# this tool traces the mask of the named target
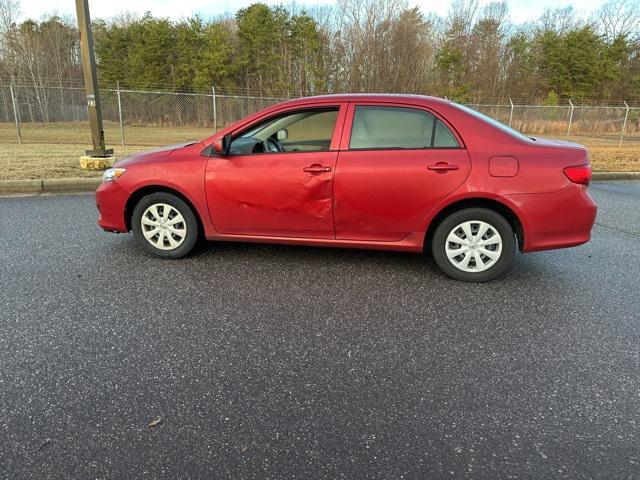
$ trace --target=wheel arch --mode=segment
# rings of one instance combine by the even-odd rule
[[[434,234],[440,223],[450,214],[456,211],[468,208],[486,208],[492,210],[501,215],[508,221],[517,237],[517,242],[519,251],[523,251],[525,239],[525,232],[523,224],[521,220],[513,208],[502,202],[494,198],[480,197],[468,197],[453,202],[442,207],[433,217],[428,226],[424,239],[423,251],[428,251]]]
[[[147,185],[132,192],[125,205],[125,224],[128,232],[131,230],[131,218],[136,204],[144,197],[150,194],[159,192],[172,194],[184,201],[194,213],[198,226],[198,232],[201,239],[204,234],[204,226],[199,212],[192,201],[183,193],[173,188],[162,185]]]

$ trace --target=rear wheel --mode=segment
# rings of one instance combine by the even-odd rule
[[[132,213],[131,223],[134,236],[143,249],[154,256],[165,258],[180,258],[186,256],[193,249],[197,242],[199,234],[198,223],[194,213],[187,203],[180,198],[172,194],[164,192],[156,192],[142,198],[136,205]]]
[[[500,275],[509,265],[514,257],[516,248],[515,237],[512,227],[506,219],[495,211],[482,208],[468,208],[452,213],[439,224],[434,234],[431,247],[434,260],[440,269],[449,276],[458,280],[476,282],[488,281]]]

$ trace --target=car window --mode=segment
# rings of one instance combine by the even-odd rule
[[[337,117],[337,110],[332,111],[314,112],[292,123],[287,127],[288,133],[288,137],[286,143],[299,145],[308,142],[312,142],[319,140],[326,142],[326,150],[329,147]]]
[[[432,146],[435,148],[455,148],[460,146],[456,138],[447,126],[446,126],[439,120],[437,120],[435,128],[433,144]]]
[[[355,110],[350,141],[350,149],[374,149],[397,148],[405,149],[442,148],[454,148],[459,146],[455,137],[448,128],[433,115],[423,110],[413,108],[376,106],[357,106]]]
[[[525,141],[529,142],[533,140],[533,139],[514,129],[492,118],[473,109],[463,105],[451,102],[451,104],[457,108],[464,111],[469,114],[501,130],[506,133]]]
[[[329,150],[338,114],[338,107],[330,107],[319,109],[293,111],[272,117],[242,133],[232,141],[231,152],[236,154],[288,152],[301,151],[309,152]]]

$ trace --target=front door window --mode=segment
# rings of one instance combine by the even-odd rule
[[[317,152],[329,150],[338,114],[338,108],[327,108],[325,109],[301,110],[273,117],[242,133],[233,140],[231,147],[231,154],[250,154],[288,152]]]

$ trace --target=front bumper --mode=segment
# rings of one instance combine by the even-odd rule
[[[576,184],[572,184],[556,192],[541,194],[518,194],[504,196],[516,205],[524,221],[524,244],[523,251],[528,252],[570,247],[580,245],[589,241],[591,237],[591,231],[595,221],[597,210],[597,206],[589,194],[586,186]]]
[[[128,231],[125,216],[126,204],[130,194],[120,186],[117,180],[102,183],[96,190],[96,205],[99,212],[98,225],[102,228],[107,231],[124,233]]]

